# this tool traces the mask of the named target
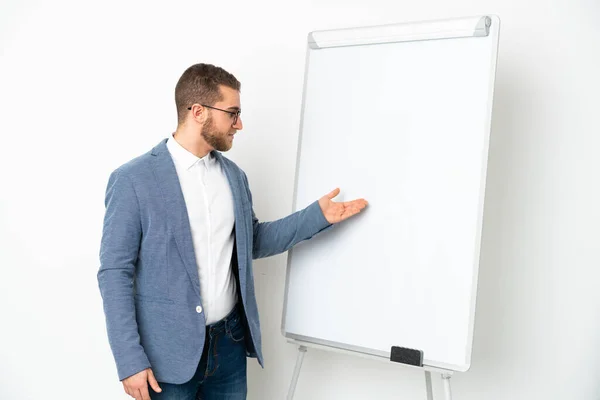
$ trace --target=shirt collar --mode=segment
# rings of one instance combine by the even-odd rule
[[[203,165],[208,169],[214,158],[210,152],[205,156],[201,158],[198,157],[187,150],[179,143],[175,140],[173,136],[169,136],[167,143],[167,147],[171,155],[176,162],[182,167],[186,170],[188,170],[197,164]]]

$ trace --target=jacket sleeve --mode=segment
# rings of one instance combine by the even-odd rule
[[[256,216],[252,204],[252,197],[247,178],[244,172],[242,171],[245,187],[247,191],[252,211],[253,239],[253,259],[268,257],[287,251],[300,242],[306,240],[310,239],[317,234],[334,226],[325,219],[317,200],[307,207],[279,220],[268,222],[260,222]]]
[[[140,343],[140,338],[136,320],[133,287],[135,267],[142,234],[139,204],[132,182],[122,171],[116,170],[110,176],[106,191],[105,202],[106,208],[100,250],[100,266],[97,277],[102,298],[109,343],[116,363],[119,381],[150,367],[150,363]]]

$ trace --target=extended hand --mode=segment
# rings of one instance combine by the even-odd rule
[[[368,202],[364,199],[358,199],[346,202],[335,202],[331,200],[340,193],[340,189],[336,187],[336,189],[319,199],[319,204],[324,215],[328,222],[332,224],[340,222],[358,213],[367,206]]]
[[[123,380],[122,383],[126,393],[137,400],[150,400],[150,397],[148,389],[148,382],[155,392],[162,392],[153,374],[152,370],[148,368],[137,373]]]

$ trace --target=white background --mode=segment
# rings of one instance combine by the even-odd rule
[[[125,399],[106,339],[101,301],[96,280],[105,188],[110,170],[151,148],[176,128],[173,88],[182,71],[195,62],[210,62],[224,67],[241,79],[244,126],[230,155],[248,173],[258,215],[263,221],[282,217],[291,211],[307,32],[317,30],[492,13],[502,18],[478,302],[472,369],[451,379],[456,399],[595,399],[600,397],[600,280],[598,247],[600,224],[598,174],[600,66],[600,3],[594,0],[414,1],[398,0],[295,2],[236,1],[222,2],[128,2],[7,1],[0,3],[0,172],[0,399]],[[296,399],[424,399],[422,373],[393,365],[320,351],[308,351],[300,377]],[[255,276],[265,345],[266,370],[251,361],[249,372],[249,399],[284,399],[297,352],[280,334],[286,254],[256,262]],[[364,150],[386,144],[377,132],[372,132]]]

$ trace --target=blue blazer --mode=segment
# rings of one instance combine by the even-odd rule
[[[105,201],[106,206],[100,252],[100,266],[97,276],[103,303],[108,337],[120,380],[151,367],[158,381],[176,384],[184,383],[194,375],[201,357],[205,340],[205,315],[196,308],[203,303],[186,205],[174,164],[166,146],[166,138],[150,151],[128,162],[111,173],[107,186]],[[304,209],[274,222],[259,222],[254,214],[251,194],[245,173],[234,163],[215,150],[213,153],[225,172],[233,194],[235,221],[234,273],[238,282],[239,297],[245,313],[247,356],[256,357],[262,367],[261,333],[253,279],[252,259],[270,256],[287,251],[296,244],[311,237],[330,226],[316,201]]]

